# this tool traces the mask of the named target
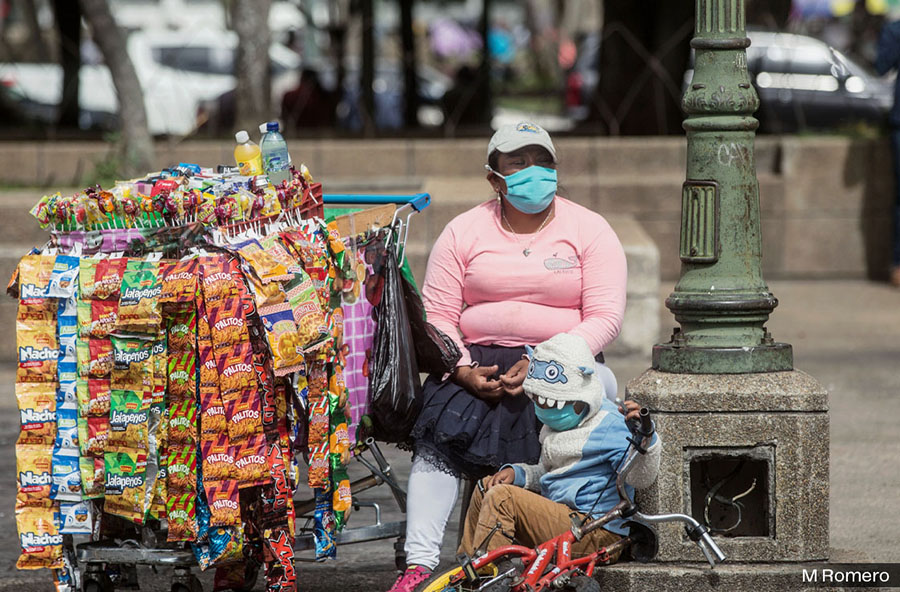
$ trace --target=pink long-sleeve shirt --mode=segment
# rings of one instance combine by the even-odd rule
[[[498,200],[486,202],[454,218],[437,239],[429,257],[422,293],[428,320],[456,341],[463,353],[459,366],[472,363],[465,344],[510,346],[535,345],[563,331],[583,336],[596,356],[619,334],[625,310],[627,269],[623,248],[613,230],[602,216],[557,195],[555,217],[537,235],[515,235],[502,227]],[[530,244],[530,256],[523,256],[523,250]]]

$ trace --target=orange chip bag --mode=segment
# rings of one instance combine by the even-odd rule
[[[265,250],[259,242],[254,239],[251,239],[238,243],[232,246],[237,250],[241,257],[251,268],[263,284],[266,284],[273,281],[281,281],[290,279],[292,275],[284,264],[280,263],[277,258]],[[283,256],[288,257],[287,252]]]
[[[49,498],[52,484],[51,460],[53,444],[16,443],[16,458],[18,493],[17,499],[24,501],[33,500],[44,500]]]
[[[210,510],[210,527],[239,525],[241,519],[238,492],[238,482],[229,479],[209,482],[204,481],[204,485]]]
[[[200,424],[202,433],[222,434],[227,433],[227,424],[224,406],[217,387],[207,387],[201,386],[199,391],[201,406],[201,413]]]
[[[204,343],[199,346],[198,359],[200,381],[200,385],[210,388],[214,388],[218,391],[219,378],[215,351],[211,343]]]
[[[162,278],[162,288],[160,298],[161,305],[165,308],[175,305],[193,305],[198,291],[198,279],[199,261],[196,257],[172,263]]]
[[[20,417],[21,433],[19,439],[19,443],[28,442],[39,444],[53,444],[57,432],[56,396],[56,387],[54,383],[18,383],[16,387],[16,396],[18,403]]]
[[[236,443],[249,437],[263,433],[260,408],[260,397],[255,389],[248,389],[240,392],[227,395],[223,397],[229,437],[232,442]]]
[[[21,303],[33,305],[39,305],[47,301],[47,291],[55,262],[55,256],[34,254],[24,256],[20,261],[18,266],[19,280],[19,298]]]
[[[248,341],[239,345],[228,348],[216,356],[217,368],[219,376],[219,390],[223,395],[252,387],[256,385],[257,376],[253,364],[253,355],[252,346]]]
[[[202,473],[204,482],[233,478],[235,474],[235,449],[225,433],[216,435],[215,439],[203,440],[201,444],[202,460]]]
[[[243,308],[240,298],[231,298],[219,301],[215,307],[208,311],[212,340],[217,349],[226,346],[238,345],[250,340]]]
[[[238,445],[235,460],[236,477],[240,488],[249,487],[266,483],[270,480],[270,474],[266,456],[266,449],[267,443],[264,435],[260,434],[251,437]]]
[[[201,279],[201,286],[206,307],[220,300],[240,296],[238,282],[242,281],[238,274],[237,266],[233,261],[220,256],[208,256],[200,259]]]
[[[22,553],[15,566],[20,570],[51,568],[58,569],[63,567],[63,537],[59,532],[59,522],[57,517],[58,503],[54,503],[49,500],[44,500],[37,503],[17,503],[15,511],[17,527]]]
[[[55,325],[49,324],[47,325],[36,325],[30,329],[17,331],[18,366],[16,376],[16,382],[41,382],[48,383],[57,381],[57,364],[60,353]]]

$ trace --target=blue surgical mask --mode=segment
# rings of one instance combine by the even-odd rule
[[[564,405],[562,409],[555,408],[547,409],[535,405],[535,413],[538,419],[544,424],[556,431],[565,431],[577,427],[587,412],[587,406],[579,413],[574,412],[574,403],[570,402]]]
[[[533,165],[506,176],[501,175],[495,171],[491,170],[506,181],[507,191],[505,197],[510,204],[518,210],[527,214],[537,214],[547,209],[555,196],[557,189],[557,173],[555,169]]]

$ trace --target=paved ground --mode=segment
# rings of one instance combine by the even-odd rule
[[[852,281],[821,281],[813,282],[773,282],[770,286],[781,302],[768,325],[776,340],[793,343],[796,367],[810,373],[825,385],[830,394],[831,424],[831,542],[833,559],[900,561],[900,424],[900,375],[897,371],[900,353],[900,292],[880,284]],[[0,480],[0,539],[0,591],[32,592],[52,589],[47,572],[18,572],[13,568],[18,553],[13,510],[15,463],[13,449],[17,428],[12,373],[7,369],[0,373]],[[386,590],[394,577],[392,540],[342,547],[337,562],[298,565],[302,591]],[[609,361],[620,380],[620,389],[649,365],[649,351],[647,356]],[[384,504],[384,522],[401,518],[384,486],[362,497]],[[168,590],[167,573],[154,574],[149,571],[142,572],[143,590]],[[392,449],[389,458],[400,475],[406,476],[410,461],[404,453]],[[456,533],[456,515],[447,534],[444,561],[451,562]],[[364,508],[350,524],[359,524],[372,513]],[[663,327],[672,327],[673,319],[663,308]],[[204,588],[212,591],[211,575],[203,574]],[[671,290],[671,284],[662,287],[660,302]],[[261,580],[254,589],[263,590]]]

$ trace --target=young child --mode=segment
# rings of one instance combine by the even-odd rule
[[[502,467],[498,473],[483,480],[485,494],[476,488],[469,506],[459,551],[471,555],[499,521],[501,529],[490,538],[486,551],[509,544],[512,537],[518,544],[534,547],[562,533],[571,527],[570,513],[574,510],[583,516],[594,507],[593,516],[599,516],[613,508],[619,500],[615,485],[616,469],[626,451],[630,434],[622,414],[608,398],[594,372],[594,357],[582,337],[564,333],[557,335],[528,351],[531,360],[523,388],[534,403],[537,416],[544,424],[540,437],[542,448],[540,463],[533,465],[517,464]],[[633,487],[645,488],[655,480],[659,464],[660,441],[655,434],[647,453],[639,458],[628,476],[628,494],[633,497]],[[619,539],[626,531],[618,519],[595,531],[573,545],[573,557],[584,556]],[[637,419],[640,406],[629,400],[625,405],[628,419]]]

